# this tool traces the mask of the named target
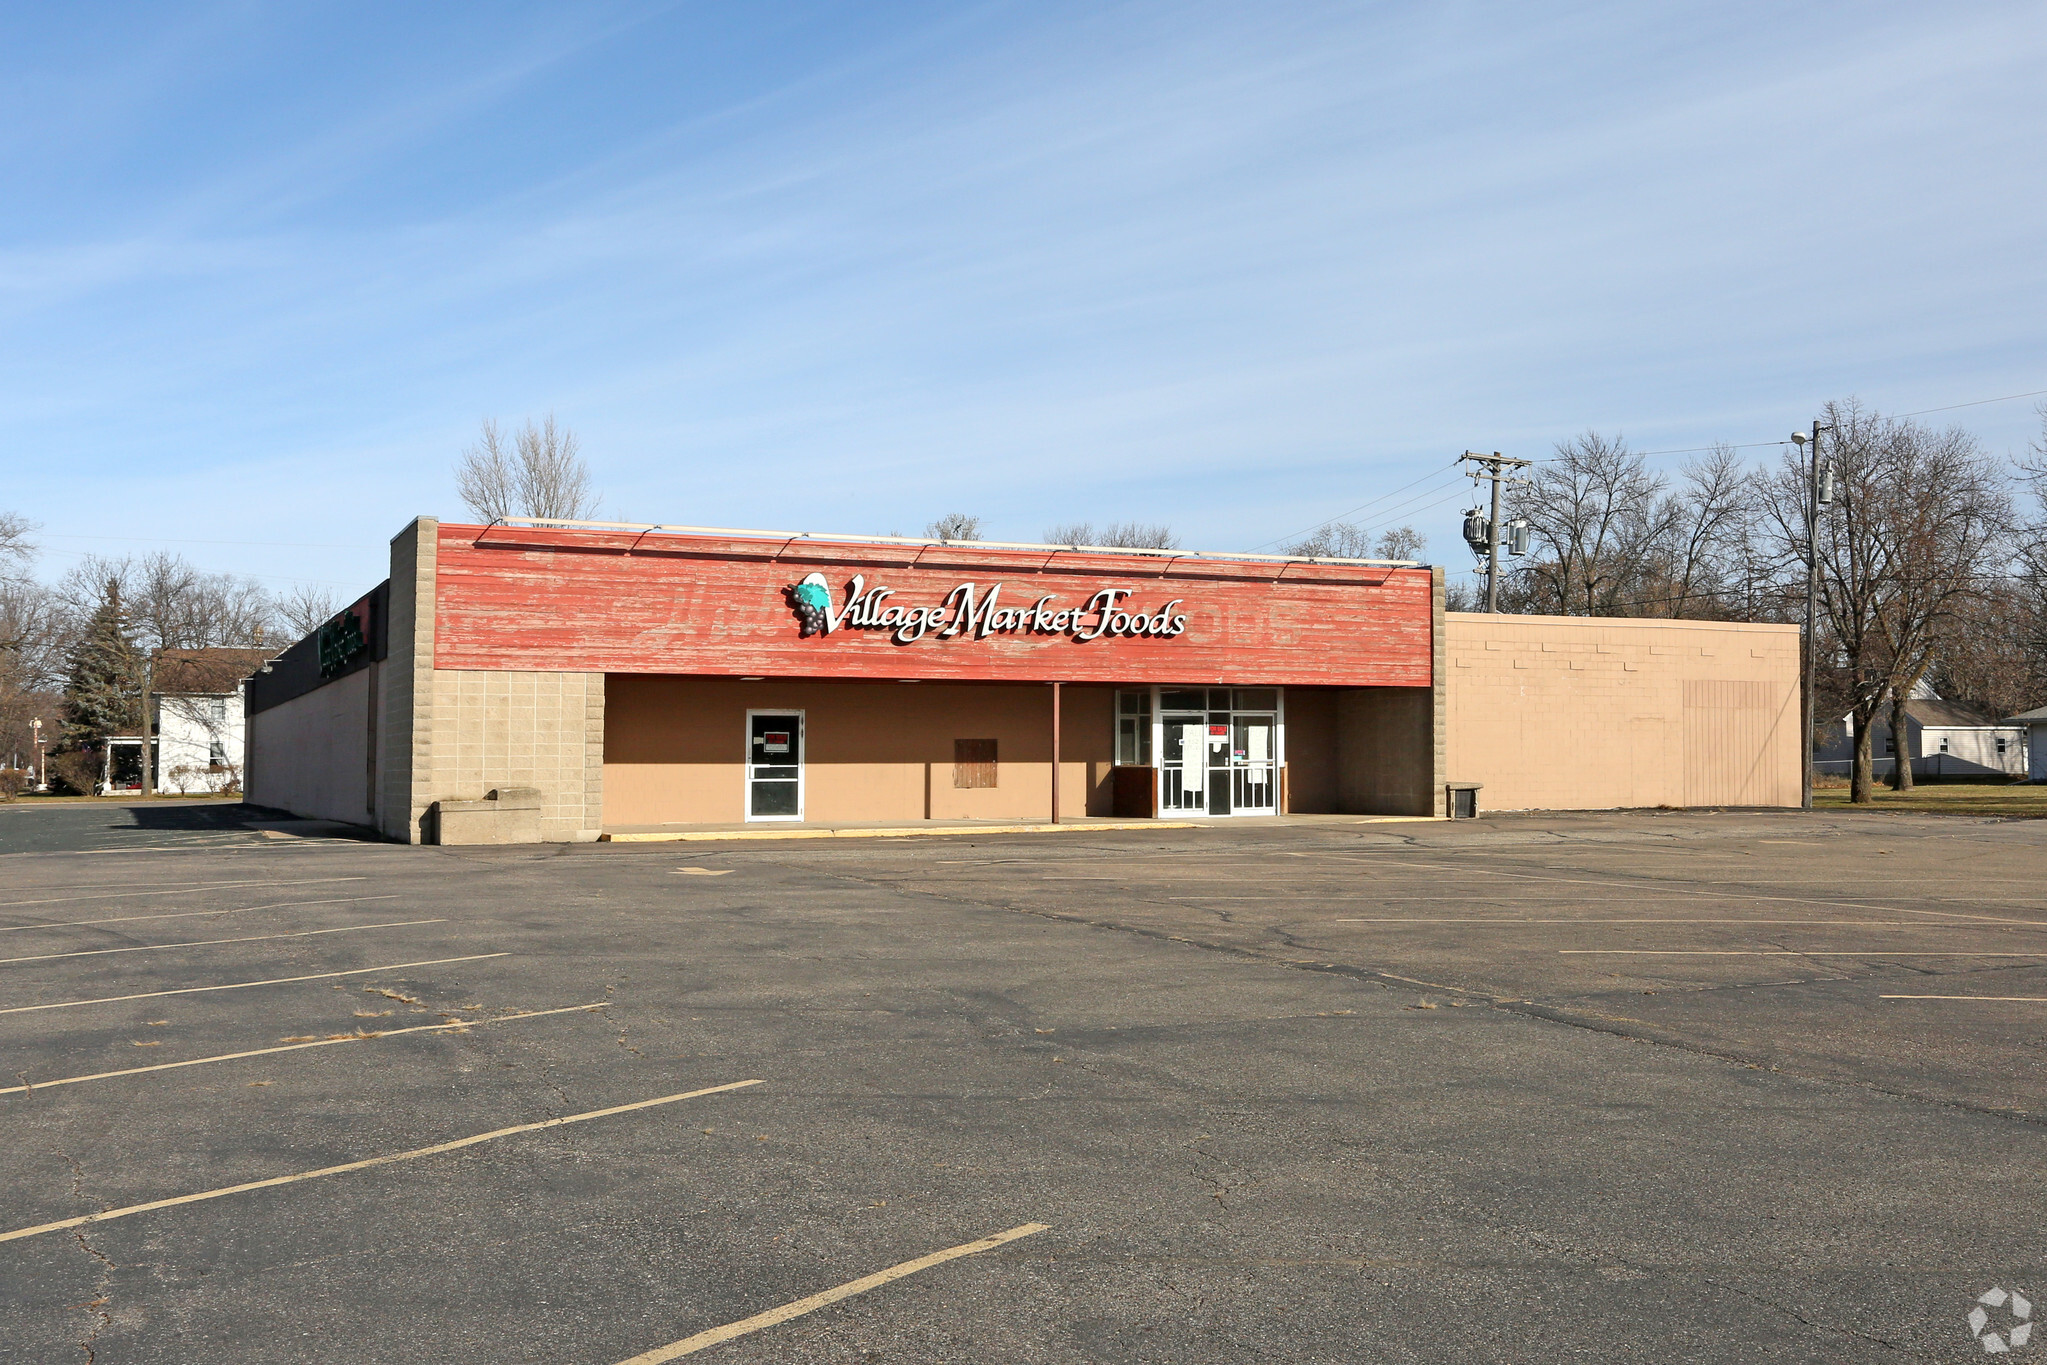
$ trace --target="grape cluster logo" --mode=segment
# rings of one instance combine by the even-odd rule
[[[812,572],[797,583],[784,588],[784,593],[799,622],[800,639],[823,633],[828,629],[831,600],[828,586],[822,574]]]
[[[1986,1354],[2001,1354],[2026,1346],[2030,1340],[2032,1304],[2020,1292],[1994,1287],[1981,1295],[1966,1317],[1972,1333]]]

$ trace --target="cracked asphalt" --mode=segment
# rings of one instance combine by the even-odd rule
[[[1514,816],[1451,824],[1316,824],[1013,836],[444,850],[277,836],[236,806],[0,808],[0,960],[0,999],[0,1362],[542,1362],[605,1365],[1029,1221],[1049,1229],[703,1351],[724,1362],[1948,1361],[1981,1357],[1965,1315],[1990,1287],[2047,1293],[2041,1114],[2047,1111],[2047,822],[1750,812]],[[76,1224],[112,1212],[529,1126],[460,1148]],[[576,1116],[746,1080],[760,1084],[599,1117]]]

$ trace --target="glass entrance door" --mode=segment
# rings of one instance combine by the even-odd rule
[[[803,776],[804,714],[799,711],[748,711],[747,716],[748,731],[747,780],[747,820],[801,820],[803,809]]]
[[[1159,811],[1225,815],[1277,815],[1281,737],[1279,689],[1270,688],[1161,689],[1158,699]]]
[[[1166,690],[1160,698],[1160,812],[1208,812],[1210,808],[1208,747],[1209,729],[1205,690]]]
[[[1232,728],[1232,804],[1236,814],[1277,814],[1276,716],[1272,715],[1236,712]]]

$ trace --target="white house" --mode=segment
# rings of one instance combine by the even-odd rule
[[[2029,755],[2027,774],[2029,780],[2036,782],[2047,781],[2047,707],[2041,707],[2006,718],[2004,724],[2024,727],[2028,736],[2027,746]]]
[[[245,726],[242,682],[261,667],[266,657],[261,649],[215,648],[158,651],[154,668],[155,784],[159,792],[193,794],[240,791]]]
[[[2023,716],[2000,720],[1987,710],[1964,703],[1944,701],[1928,694],[1916,695],[1906,703],[1906,751],[1916,777],[2021,777],[2029,774],[2029,752],[2041,752],[2029,742],[2029,731]],[[1824,728],[1815,753],[1815,766],[1819,772],[1845,775],[1850,769],[1854,747],[1854,725],[1852,715]],[[1897,760],[1897,747],[1889,725],[1890,711],[1886,705],[1872,726],[1873,773],[1887,775]]]

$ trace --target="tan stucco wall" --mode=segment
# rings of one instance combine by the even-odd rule
[[[1445,617],[1447,779],[1484,782],[1480,809],[1571,809],[1718,805],[1797,806],[1800,801],[1799,631],[1794,626],[1454,613]]]
[[[250,802],[308,818],[342,821],[360,825],[369,822],[369,762],[371,731],[367,709],[373,670],[365,669],[250,717],[246,787]]]
[[[738,822],[745,819],[744,769],[748,709],[788,708],[805,712],[805,819],[813,821],[880,821],[976,818],[1045,818],[1050,810],[1050,687],[1042,686],[781,682],[611,674],[608,680],[604,776],[606,826]],[[1113,688],[1070,685],[1062,689],[1061,814],[1108,813]],[[997,787],[964,789],[953,786],[954,739],[997,740]]]

